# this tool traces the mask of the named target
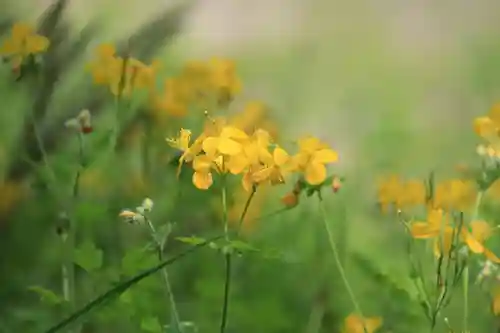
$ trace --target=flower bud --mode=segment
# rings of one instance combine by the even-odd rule
[[[332,182],[331,187],[334,193],[337,193],[340,189],[342,185],[340,178],[338,176],[334,176]]]
[[[146,212],[150,212],[152,210],[154,203],[150,198],[145,198],[142,203],[142,207]]]
[[[284,206],[289,209],[296,207],[299,203],[299,198],[298,194],[293,191],[286,194],[286,195],[282,197],[281,201]]]

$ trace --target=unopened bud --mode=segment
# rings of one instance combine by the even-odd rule
[[[143,209],[147,212],[150,212],[152,210],[154,203],[150,198],[145,198],[142,203],[142,205]]]
[[[294,191],[287,193],[286,195],[281,198],[281,202],[282,202],[284,206],[290,209],[296,207],[299,203],[299,197]]]
[[[331,187],[334,193],[337,193],[340,189],[342,185],[341,181],[339,177],[335,176],[332,181]]]

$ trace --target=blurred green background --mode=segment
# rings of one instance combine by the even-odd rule
[[[377,213],[375,193],[376,176],[394,173],[423,178],[432,169],[443,179],[453,177],[455,164],[473,162],[475,141],[470,123],[474,117],[484,113],[500,98],[500,3],[491,0],[469,1],[316,1],[209,0],[189,3],[187,9],[160,22],[129,46],[147,61],[155,57],[162,62],[165,75],[175,75],[185,61],[220,56],[234,58],[245,89],[231,107],[239,111],[246,101],[261,100],[270,106],[282,137],[291,139],[307,134],[318,135],[340,152],[340,162],[332,170],[348,177],[342,191],[327,202],[347,273],[366,316],[383,316],[383,332],[415,333],[428,331],[410,280],[402,232],[395,222]],[[57,232],[60,210],[56,196],[68,196],[77,165],[76,144],[62,124],[86,107],[95,115],[96,136],[90,142],[91,155],[97,152],[114,105],[92,83],[84,68],[97,44],[125,40],[176,3],[158,1],[74,0],[69,3],[58,26],[64,37],[42,81],[31,84],[13,82],[8,64],[1,67],[0,160],[3,182],[0,192],[0,332],[42,332],[65,316],[66,311],[58,302],[61,292],[61,263],[66,251]],[[114,156],[103,156],[82,174],[80,196],[74,208],[77,218],[77,245],[84,260],[91,261],[87,270],[77,268],[77,305],[82,305],[120,280],[157,263],[156,254],[143,251],[150,238],[144,227],[125,223],[117,217],[121,209],[137,207],[146,195],[154,199],[153,221],[158,224],[175,223],[165,255],[176,253],[185,245],[175,242],[175,236],[208,235],[222,229],[213,203],[219,196],[216,190],[202,193],[194,188],[188,178],[175,179],[175,168],[165,162],[173,153],[163,139],[200,120],[193,116],[155,129],[147,144],[155,157],[146,178],[138,153],[142,148],[140,117],[131,114],[121,134],[122,149]],[[312,200],[291,211],[253,223],[243,237],[256,246],[281,252],[281,259],[268,259],[251,253],[235,260],[227,333],[339,332],[343,320],[353,309],[334,266],[323,228],[317,216],[316,204]],[[206,248],[168,268],[181,320],[194,323],[193,332],[218,332],[223,290],[223,257]],[[159,274],[128,290],[121,298],[100,309],[80,327],[82,333],[127,332],[160,332],[156,324],[169,325],[169,309]],[[55,169],[61,194],[55,195],[38,183],[46,171],[32,143],[26,115],[40,107],[47,112],[41,121],[51,165]],[[7,25],[16,20],[35,21],[47,7],[49,0],[14,2],[2,0],[2,18]],[[489,313],[487,298],[471,286],[470,332],[490,333],[499,328]],[[257,202],[256,215],[274,211],[282,194],[278,189]],[[462,313],[459,292],[445,315],[460,332]],[[155,35],[169,37],[164,44],[157,42]],[[441,321],[435,332],[445,332]],[[494,204],[490,216],[496,224]],[[472,267],[472,274],[477,274],[479,266]]]

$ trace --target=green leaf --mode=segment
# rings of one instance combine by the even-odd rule
[[[64,302],[63,298],[52,291],[39,286],[32,286],[27,289],[39,295],[41,301],[49,305],[56,305],[60,304]]]
[[[182,21],[186,15],[187,10],[190,8],[190,4],[184,3],[174,8],[167,8],[155,18],[140,27],[125,43],[123,42],[119,43],[120,46],[119,51],[129,51],[133,56],[143,60],[150,57],[156,52],[171,41],[177,34],[180,30]]]
[[[247,251],[256,252],[260,250],[247,243],[240,240],[234,240],[229,242],[229,246],[234,249],[243,252]]]
[[[206,239],[198,237],[193,236],[191,237],[177,237],[176,240],[177,240],[184,243],[192,245],[199,245],[207,241],[206,240]]]
[[[142,318],[140,326],[141,328],[144,332],[157,333],[162,333],[163,329],[161,324],[158,318],[157,317],[149,316],[151,317],[146,317]]]
[[[101,268],[103,260],[103,251],[97,248],[93,242],[89,240],[87,240],[76,249],[74,255],[74,262],[82,268],[88,272],[91,272]]]
[[[162,269],[174,263],[188,255],[193,253],[202,247],[208,245],[208,242],[190,248],[183,252],[182,252],[175,256],[143,271],[116,285],[86,304],[86,305],[79,309],[45,331],[47,333],[53,333],[60,332],[64,329],[76,324],[76,323],[89,315],[90,313],[116,299],[127,290],[150,276],[155,274]],[[223,237],[222,236],[218,236],[211,239],[211,241],[215,241]]]
[[[149,252],[144,251],[144,248],[140,247],[136,247],[128,250],[122,259],[121,264],[122,273],[126,275],[133,275],[138,271],[152,266],[157,264],[158,259],[156,254]]]
[[[165,245],[169,235],[171,234],[173,226],[172,223],[166,223],[158,228],[156,233],[155,235],[156,241],[161,245],[162,249]]]

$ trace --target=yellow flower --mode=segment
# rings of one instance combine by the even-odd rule
[[[118,62],[115,56],[116,51],[114,46],[110,44],[102,44],[96,48],[95,53],[95,59],[87,65],[88,70],[90,70],[94,83],[98,85],[106,85],[110,83],[114,76],[116,71],[116,67],[119,66]]]
[[[236,127],[243,129],[248,133],[249,133],[259,126],[265,119],[267,109],[263,103],[258,101],[254,101],[249,103],[244,107],[243,111],[236,114],[230,119],[230,124]]]
[[[365,328],[366,328],[367,333],[373,333],[377,331],[382,325],[382,318],[378,317],[364,318],[360,318],[358,315],[351,314],[345,318],[342,333],[365,333]]]
[[[192,182],[198,189],[205,190],[209,189],[213,183],[212,171],[213,165],[213,159],[206,155],[199,155],[193,158],[193,168],[194,172],[192,178]]]
[[[434,239],[434,252],[437,257],[448,254],[453,244],[454,229],[450,224],[450,218],[448,214],[444,213],[444,211],[440,209],[431,209],[428,213],[426,221],[417,221],[412,223],[410,230],[412,236],[416,239]]]
[[[216,90],[216,97],[219,105],[224,105],[231,101],[237,93],[241,92],[241,83],[239,79],[236,75],[235,65],[234,62],[226,59],[213,58],[210,62],[211,74],[212,83]]]
[[[229,126],[225,126],[222,130],[219,136],[215,136],[207,137],[203,142],[203,149],[207,155],[214,156],[214,157],[220,154],[224,155],[233,156],[240,154],[242,152],[243,148],[241,141],[248,140],[248,135],[241,130],[235,127]]]
[[[138,60],[133,58],[125,58],[117,57],[114,63],[110,64],[110,81],[109,83],[111,92],[116,96],[130,96],[134,90],[145,88],[150,88],[154,82],[155,67],[146,65]],[[159,66],[156,62],[154,66]]]
[[[313,137],[306,137],[298,141],[299,151],[293,158],[295,166],[304,173],[305,180],[312,185],[317,185],[322,183],[326,179],[327,175],[326,164],[333,163],[338,160],[338,154],[318,139]]]
[[[473,122],[474,131],[481,137],[490,143],[498,145],[500,142],[499,132],[500,130],[500,103],[496,103],[491,109],[488,114],[488,115],[475,118]]]
[[[399,176],[393,174],[392,176],[385,178],[379,180],[379,184],[377,190],[377,196],[378,202],[383,212],[387,212],[389,206],[395,202],[400,194],[402,189],[402,181]]]
[[[202,150],[202,142],[200,139],[196,139],[190,146],[191,136],[191,131],[186,129],[181,128],[178,137],[174,138],[167,138],[166,140],[169,145],[174,148],[183,152],[179,159],[179,164],[177,172],[178,176],[180,174],[183,163],[187,162],[188,163],[192,161]]]
[[[291,158],[287,152],[282,148],[277,145],[274,149],[272,156],[269,152],[268,157],[261,161],[265,165],[261,169],[253,173],[253,178],[254,182],[259,183],[263,182],[268,181],[273,185],[284,183],[285,179],[285,175],[290,169],[290,164]]]
[[[181,117],[186,115],[188,110],[187,103],[187,99],[186,90],[181,81],[174,78],[170,78],[165,81],[163,94],[154,96],[154,107],[162,111],[164,111],[169,115],[175,117]]]
[[[8,57],[14,67],[20,66],[26,57],[44,52],[48,49],[50,43],[48,38],[37,34],[32,26],[24,23],[15,23],[12,28],[10,37],[4,41],[0,48],[0,56]]]
[[[447,181],[441,182],[436,185],[434,193],[434,199],[433,203],[434,208],[441,208],[445,210],[450,210],[465,211],[473,206],[476,196],[477,190],[473,181],[466,181],[459,179],[453,179]]]
[[[211,96],[213,89],[210,77],[210,69],[207,63],[200,61],[188,61],[185,65],[179,77],[179,81],[187,88],[186,92],[188,98],[188,102],[193,104],[198,107],[205,108],[209,107],[210,94]]]
[[[479,220],[471,222],[470,226],[471,230],[470,232],[464,228],[462,231],[462,236],[467,246],[471,252],[478,254],[482,254],[489,260],[494,263],[500,263],[500,258],[497,257],[492,251],[485,247],[484,242],[491,236],[493,231],[491,227],[487,222]]]
[[[497,286],[493,291],[492,300],[492,310],[495,316],[496,314],[496,316],[500,315],[500,287]]]

